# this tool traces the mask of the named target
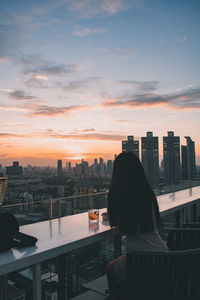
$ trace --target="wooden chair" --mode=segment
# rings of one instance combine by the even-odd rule
[[[191,249],[200,248],[200,228],[189,229],[187,228],[182,228],[178,229],[171,229],[168,234],[167,247],[168,245],[169,250],[174,251],[180,250],[184,250]]]
[[[133,252],[127,254],[127,273],[128,279],[126,288],[124,285],[124,294],[121,290],[121,295],[116,299],[137,300],[151,299],[168,300],[183,300],[185,299],[192,300],[200,298],[200,249],[193,249],[195,250],[175,251],[171,251],[163,253],[145,252]]]

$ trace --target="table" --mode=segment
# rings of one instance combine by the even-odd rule
[[[62,256],[74,250],[96,242],[102,240],[105,236],[113,234],[108,222],[102,221],[101,217],[101,213],[106,211],[106,209],[100,209],[100,221],[96,224],[88,222],[88,213],[84,213],[36,223],[19,227],[21,232],[35,236],[38,240],[35,247],[29,247],[18,249],[13,249],[0,253],[0,291],[1,289],[0,299],[2,300],[6,299],[7,274],[28,267],[33,266],[33,294],[34,300],[41,300],[41,288],[40,263],[49,259],[60,256],[61,260],[61,270],[62,268]],[[62,274],[59,274],[60,278]]]

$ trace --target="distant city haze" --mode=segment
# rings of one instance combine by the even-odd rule
[[[19,161],[21,166],[29,164],[42,166],[57,165],[57,160],[71,161],[73,165],[83,159],[91,163],[95,158],[109,160],[121,152],[121,142],[131,135],[141,143],[141,137],[145,137],[148,131],[159,137],[159,164],[163,158],[163,137],[169,131],[173,131],[180,139],[180,145],[186,145],[184,136],[189,136],[195,142],[196,164],[200,165],[200,62],[199,58],[200,48],[200,37],[199,33],[200,23],[200,1],[194,0],[155,1],[151,0],[135,1],[129,0],[89,1],[75,0],[61,1],[44,0],[38,1],[14,1],[9,0],[0,2],[0,165],[11,166],[13,161]]]

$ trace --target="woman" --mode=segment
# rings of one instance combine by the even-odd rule
[[[168,251],[168,248],[160,236],[157,229],[160,219],[159,209],[156,197],[146,178],[144,170],[137,156],[130,152],[123,152],[117,156],[114,162],[113,171],[108,198],[108,214],[110,225],[118,227],[121,234],[125,235],[127,240],[126,251],[136,250],[137,251]],[[116,282],[121,282],[126,280],[126,256],[122,255],[117,259],[111,262],[108,266],[108,282],[112,300],[120,298],[116,293]]]

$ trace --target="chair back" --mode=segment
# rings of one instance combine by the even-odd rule
[[[177,251],[178,250],[182,250],[191,249],[200,248],[200,228],[188,229],[189,228],[185,229],[182,228],[178,229],[172,229],[169,231],[167,243],[168,248],[172,251],[173,250]]]
[[[143,300],[144,299],[158,299],[163,300],[182,299],[197,299],[200,295],[200,249],[194,249],[196,250],[176,251],[161,253],[133,252],[127,254],[127,268],[128,284],[127,295],[123,298],[128,300],[137,299]]]
[[[181,226],[184,228],[193,228],[191,229],[195,228],[199,228],[200,230],[200,222],[193,222],[189,223],[185,223]]]

